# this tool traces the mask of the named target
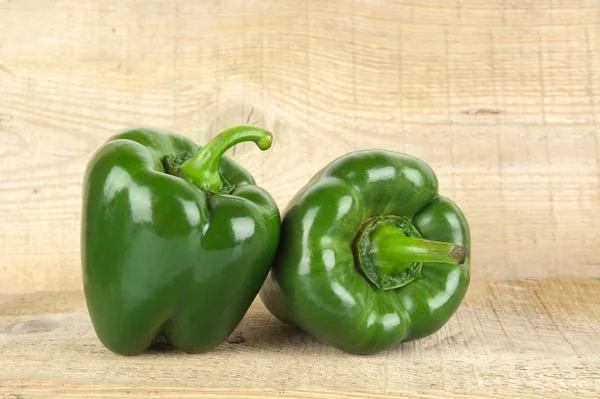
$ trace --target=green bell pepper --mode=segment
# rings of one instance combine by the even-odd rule
[[[280,243],[272,268],[260,292],[260,298],[271,313],[284,322],[298,326],[320,340],[346,352],[361,354],[374,353],[394,346],[403,341],[418,339],[434,333],[448,321],[462,302],[470,282],[470,235],[468,223],[460,209],[450,200],[438,194],[438,181],[432,169],[422,161],[411,156],[382,150],[365,150],[344,155],[320,170],[288,204],[282,220]]]
[[[191,353],[209,350],[224,341],[234,330],[257,295],[267,275],[278,244],[280,225],[280,213],[273,198],[263,189],[259,188],[249,173],[224,155],[227,149],[242,141],[254,141],[262,151],[271,147],[272,137],[270,132],[250,126],[238,126],[221,133],[202,148],[183,136],[146,128],[129,129],[113,136],[94,154],[87,167],[84,181],[81,231],[82,269],[85,298],[93,327],[100,341],[113,352],[124,355],[134,355],[144,351],[158,338],[164,338],[177,349]]]

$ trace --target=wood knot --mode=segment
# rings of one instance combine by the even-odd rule
[[[245,342],[246,342],[246,340],[243,336],[242,332],[238,332],[234,335],[236,336],[230,336],[227,340],[228,343],[233,344],[241,344]]]
[[[57,323],[52,321],[44,320],[29,320],[25,321],[21,321],[7,324],[0,324],[0,332],[7,334],[28,334],[33,333],[48,332],[53,330],[57,328]]]
[[[462,114],[473,115],[494,115],[501,114],[503,110],[492,108],[471,108],[473,109],[468,109],[464,110],[461,112]]]

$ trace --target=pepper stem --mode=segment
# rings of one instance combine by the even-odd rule
[[[216,136],[204,146],[193,156],[179,166],[178,170],[184,177],[203,190],[211,192],[220,192],[223,188],[223,181],[218,170],[218,166],[221,159],[225,152],[233,146],[242,142],[252,141],[263,151],[269,149],[272,143],[272,133],[264,129],[247,125],[242,125],[227,129]]]
[[[359,235],[357,243],[358,263],[365,276],[380,289],[385,290],[398,288],[422,277],[421,272],[423,263],[439,263],[461,265],[466,261],[467,252],[464,247],[451,243],[433,241],[422,238],[414,226],[405,218],[393,216],[380,216],[369,222],[367,226]]]
[[[391,231],[386,231],[388,226],[376,230],[372,236],[372,240],[370,253],[378,258],[382,265],[394,267],[394,265],[418,262],[437,263],[443,263],[459,265],[464,263],[466,256],[466,251],[463,247],[450,243],[432,241],[420,238],[408,237],[399,230]]]

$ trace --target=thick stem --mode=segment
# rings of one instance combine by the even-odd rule
[[[413,263],[442,263],[459,265],[464,263],[466,256],[466,251],[463,247],[450,243],[432,241],[414,237],[408,237],[395,227],[387,225],[379,227],[372,235],[370,254],[378,262],[378,268],[380,272],[392,272],[400,267]]]
[[[392,289],[400,287],[420,278],[423,263],[441,263],[459,265],[464,263],[468,252],[464,247],[451,243],[431,241],[422,238],[418,232],[407,219],[393,216],[385,216],[374,219],[362,232],[357,243],[359,265],[366,277],[370,280],[380,289]]]
[[[218,171],[219,162],[224,153],[233,146],[242,142],[252,141],[262,150],[267,150],[272,145],[272,133],[264,129],[252,126],[242,125],[225,130],[215,137],[199,150],[199,152],[178,167],[179,173],[198,187],[205,191],[214,192],[219,192],[223,187],[223,182]]]

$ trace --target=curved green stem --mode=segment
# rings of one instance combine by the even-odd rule
[[[219,192],[223,187],[223,182],[218,171],[219,162],[224,153],[233,146],[242,142],[252,141],[263,151],[269,149],[272,143],[272,133],[264,129],[252,126],[242,125],[225,130],[215,137],[199,150],[199,152],[178,167],[178,171],[186,178],[204,191],[215,192]]]

